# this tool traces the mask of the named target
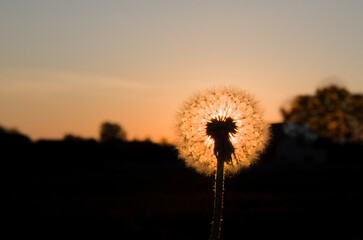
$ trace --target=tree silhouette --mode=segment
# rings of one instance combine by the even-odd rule
[[[322,137],[328,138],[336,142],[341,140],[352,141],[362,141],[363,137],[363,133],[362,129],[363,123],[363,95],[359,94],[352,94],[345,88],[334,85],[330,85],[316,90],[315,95],[304,95],[296,96],[291,103],[291,106],[287,108],[281,108],[284,122],[302,122],[306,124],[315,132]]]
[[[0,145],[4,147],[5,146],[10,146],[10,145],[15,147],[17,145],[27,144],[31,142],[30,138],[27,136],[19,132],[18,130],[14,129],[7,129],[1,126],[0,127]]]
[[[101,124],[100,133],[100,142],[105,143],[115,142],[126,141],[126,133],[122,127],[119,124],[107,122],[105,122]]]
[[[71,134],[66,134],[63,138],[64,141],[75,142],[81,142],[86,140],[81,137],[82,136],[78,136]]]

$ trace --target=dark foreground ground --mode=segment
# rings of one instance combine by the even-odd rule
[[[9,228],[15,238],[19,233],[45,239],[64,238],[79,238],[84,239],[97,236],[101,239],[208,239],[213,206],[213,178],[202,176],[178,164],[160,164],[155,165],[149,164],[107,164],[103,167],[64,172],[28,174],[24,179],[16,180],[11,186]],[[363,239],[363,192],[361,183],[363,179],[362,165],[318,165],[272,166],[266,165],[256,166],[242,172],[237,176],[226,179],[222,232],[221,239]]]

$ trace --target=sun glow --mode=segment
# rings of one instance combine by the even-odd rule
[[[230,88],[222,88],[207,91],[196,95],[186,102],[178,116],[178,137],[177,146],[180,157],[184,159],[187,165],[194,168],[199,172],[207,175],[211,175],[216,171],[217,161],[214,152],[214,139],[207,135],[205,126],[213,120],[223,121],[230,117],[236,123],[236,129],[235,133],[229,133],[230,140],[235,150],[235,157],[232,157],[232,162],[225,162],[225,168],[226,174],[236,174],[241,168],[249,166],[253,161],[257,159],[258,154],[264,149],[269,137],[269,127],[263,119],[263,115],[257,103],[251,95],[243,91]]]

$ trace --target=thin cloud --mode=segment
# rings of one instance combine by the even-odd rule
[[[26,90],[30,88],[34,88],[39,90],[44,89],[50,90],[51,89],[61,89],[69,87],[69,90],[75,90],[82,89],[87,90],[95,88],[99,90],[111,89],[126,90],[139,90],[146,89],[148,86],[144,83],[136,81],[114,77],[100,75],[80,73],[75,73],[58,71],[42,70],[37,70],[23,69],[19,70],[11,69],[0,69],[0,84],[8,90],[20,90],[18,91]]]

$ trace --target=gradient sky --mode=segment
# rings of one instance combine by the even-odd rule
[[[152,0],[148,1],[92,0],[0,0],[0,125],[16,128],[33,139],[46,138],[62,138],[66,133],[97,138],[101,122],[108,120],[123,125],[130,139],[149,137],[157,142],[163,137],[173,140],[174,136],[175,115],[183,101],[196,91],[215,86],[226,85],[245,89],[254,94],[265,109],[266,120],[273,122],[282,120],[278,109],[299,94],[313,94],[316,88],[331,82],[338,82],[352,92],[363,93],[363,0],[352,0],[248,1],[190,1]]]

